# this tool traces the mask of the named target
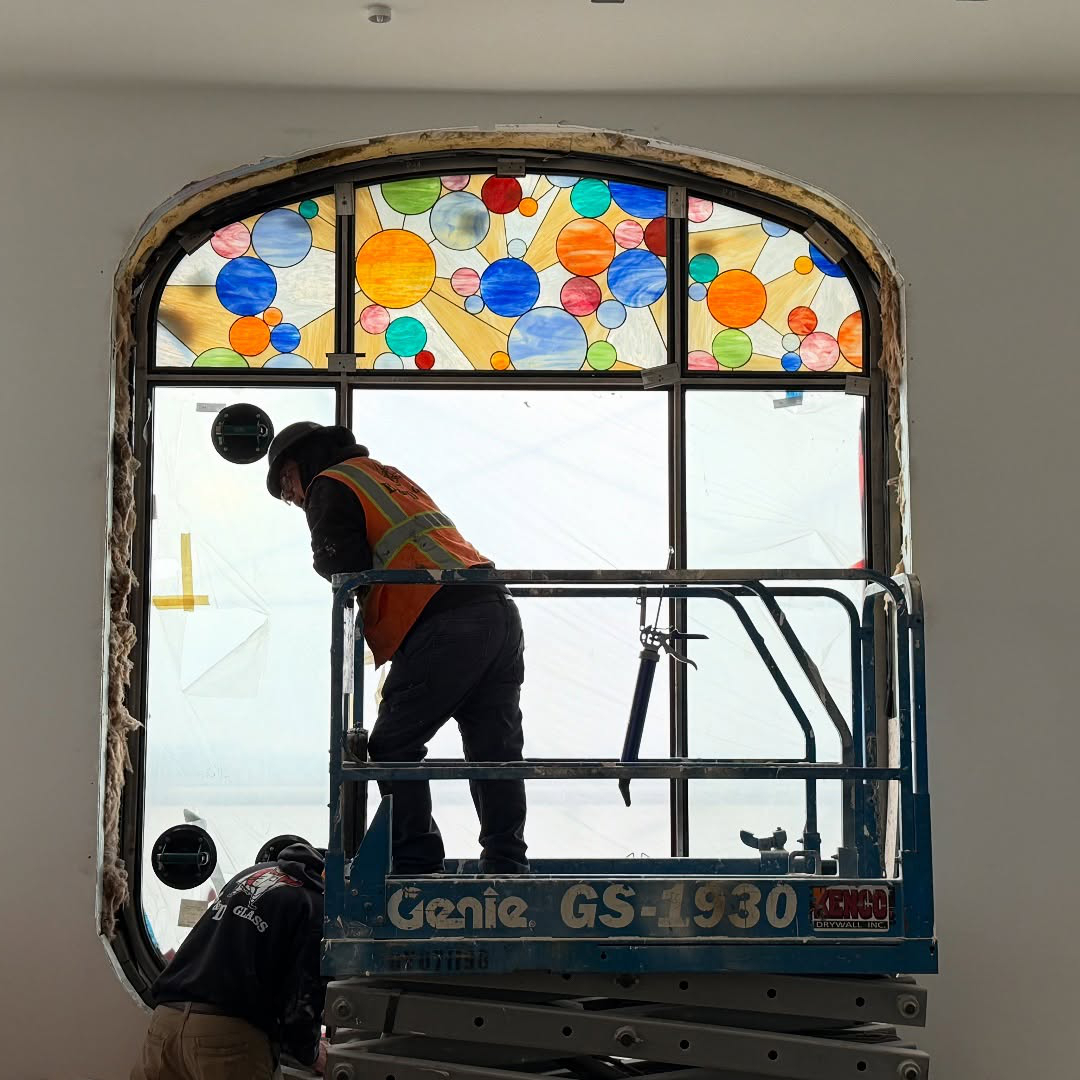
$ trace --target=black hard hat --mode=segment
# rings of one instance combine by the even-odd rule
[[[282,851],[294,844],[300,844],[311,846],[307,840],[297,834],[283,834],[273,838],[265,843],[260,849],[256,857],[256,863],[276,862]]]
[[[268,492],[277,499],[281,499],[281,468],[288,459],[288,453],[310,436],[324,429],[324,425],[311,421],[300,421],[289,425],[275,435],[268,450],[268,470],[266,483]]]

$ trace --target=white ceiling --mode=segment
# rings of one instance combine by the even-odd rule
[[[368,23],[366,0],[59,0],[51,3],[9,0],[0,14],[0,75],[21,78],[408,90],[726,92],[753,91],[921,91],[925,92],[1080,91],[1080,2],[1076,0],[627,0],[622,4],[595,4],[587,0],[396,0],[388,26]]]

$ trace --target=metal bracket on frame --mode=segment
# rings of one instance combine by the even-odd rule
[[[845,382],[845,394],[865,397],[869,397],[871,392],[871,381],[869,376],[847,375]]]
[[[522,177],[526,175],[526,163],[524,158],[502,158],[497,160],[495,174],[499,177]]]
[[[835,237],[819,222],[815,221],[805,232],[806,238],[834,263],[838,263],[847,253],[847,249],[842,242]]]
[[[688,211],[688,203],[687,188],[679,186],[668,187],[667,206],[667,217],[680,220],[686,219]]]
[[[641,373],[643,388],[648,389],[660,388],[676,384],[680,377],[680,366],[676,363],[669,363],[659,367],[643,369]]]
[[[357,369],[356,361],[358,357],[362,357],[366,354],[358,353],[327,353],[328,370],[332,372],[355,372]]]
[[[179,236],[179,243],[185,254],[190,255],[204,245],[213,235],[213,231],[208,229],[202,229]]]
[[[337,214],[341,216],[353,216],[355,212],[355,186],[351,183],[340,183],[335,185],[335,206]]]

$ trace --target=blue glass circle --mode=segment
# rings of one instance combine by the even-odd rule
[[[489,265],[481,277],[480,292],[487,307],[497,315],[511,317],[522,315],[533,307],[540,295],[540,283],[535,270],[525,262],[514,258],[503,258]]]
[[[380,370],[387,369],[397,369],[399,370],[404,368],[404,361],[399,357],[392,353],[386,352],[377,357],[373,364],[374,369]]]
[[[844,273],[843,269],[835,263],[828,259],[821,251],[811,244],[809,248],[810,256],[814,264],[821,272],[830,277],[843,277]]]
[[[688,293],[691,300],[698,301],[705,299],[707,293],[707,289],[705,285],[699,282],[694,282],[689,288]]]
[[[616,300],[608,300],[601,303],[596,312],[596,316],[601,325],[608,329],[615,329],[622,325],[626,318],[626,310],[623,304]]]
[[[479,197],[471,193],[459,191],[449,193],[438,200],[430,213],[430,227],[435,238],[446,247],[455,250],[464,250],[477,246],[486,236],[490,226],[490,216],[487,208]]]
[[[523,257],[527,250],[527,243],[522,239],[516,238],[509,241],[507,245],[507,250],[509,255],[514,258],[519,259]]]
[[[465,299],[464,303],[464,307],[467,312],[474,315],[479,314],[484,308],[484,302],[479,294],[474,294]]]
[[[560,308],[543,307],[530,310],[517,320],[508,337],[507,351],[516,370],[568,370],[580,368],[584,362],[588,346],[586,332],[576,318]]]
[[[792,352],[786,352],[781,359],[781,364],[785,371],[792,372],[799,370],[802,363],[801,358],[798,353]]]
[[[607,272],[607,283],[612,295],[628,307],[646,307],[655,302],[664,293],[666,286],[666,272],[662,260],[648,250],[636,249],[623,252],[614,258]]]
[[[548,175],[547,178],[551,184],[557,187],[564,188],[572,187],[577,183],[580,178],[575,176],[564,176]]]
[[[790,231],[788,227],[768,220],[762,220],[761,224],[764,231],[771,237],[780,237],[785,235]]]
[[[283,267],[295,265],[306,257],[312,247],[312,233],[308,221],[297,212],[286,209],[275,209],[260,216],[252,230],[252,246],[259,257],[269,265]]]
[[[215,284],[216,293],[219,301],[225,309],[237,315],[245,316],[259,314],[272,304],[277,292],[277,282],[273,270],[264,261],[248,256],[243,256],[229,261],[218,273]]]
[[[622,210],[634,217],[648,219],[667,216],[667,195],[664,189],[647,188],[634,184],[611,181],[608,185],[612,198]]]
[[[271,329],[270,341],[273,348],[283,354],[292,353],[300,343],[302,337],[299,330],[294,324],[282,322]]]
[[[312,367],[311,363],[305,358],[295,353],[287,352],[273,357],[263,365],[266,368],[295,369],[306,369]]]

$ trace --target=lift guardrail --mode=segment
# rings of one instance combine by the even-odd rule
[[[866,975],[936,971],[926,736],[925,650],[921,588],[910,574],[892,578],[866,570],[477,571],[373,571],[334,578],[331,658],[330,807],[324,972],[340,977],[386,973],[465,974],[547,970],[565,972],[759,972]],[[636,751],[610,759],[535,759],[509,763],[432,759],[421,762],[366,761],[363,715],[363,607],[356,595],[375,585],[506,585],[515,597],[629,597],[644,600],[711,599],[731,609],[804,737],[802,759],[691,758],[636,759]],[[645,778],[802,780],[807,812],[800,847],[788,852],[780,838],[752,838],[758,858],[534,859],[530,875],[485,877],[473,860],[448,860],[446,874],[407,878],[390,872],[390,798],[383,799],[368,822],[368,784],[382,780],[521,779],[532,781],[602,779],[623,783]],[[848,619],[851,671],[850,725],[782,608],[786,599],[810,597],[838,604]],[[819,761],[813,724],[751,614],[751,606],[773,624],[840,738],[840,761]],[[841,843],[835,857],[823,859],[817,825],[817,785],[823,780],[841,780]],[[854,582],[863,585],[862,610],[830,582]],[[895,737],[879,739],[879,726]]]

